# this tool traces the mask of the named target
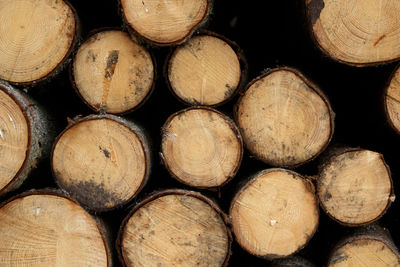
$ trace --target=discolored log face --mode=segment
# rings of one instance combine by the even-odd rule
[[[100,211],[114,208],[125,203],[135,196],[138,191],[146,181],[148,173],[148,156],[141,139],[135,131],[120,122],[109,117],[98,116],[87,119],[83,119],[67,129],[59,136],[54,148],[52,159],[53,172],[56,178],[57,183],[81,203],[91,209]]]
[[[358,1],[338,0],[306,0],[309,15],[311,31],[318,44],[327,54],[336,59],[349,64],[361,66],[366,65],[382,63],[400,58],[400,33],[398,29],[400,26],[400,21],[397,16],[400,11],[400,2],[396,1],[384,0],[379,1],[371,0]]]
[[[76,33],[76,26],[75,15],[68,4],[61,0],[0,0],[0,34],[1,38],[0,47],[0,78],[15,83],[27,83],[45,78],[61,64],[72,48]]]
[[[0,191],[10,183],[15,177],[22,167],[26,159],[29,140],[29,128],[27,120],[20,106],[4,91],[0,89]]]
[[[194,29],[206,19],[209,11],[209,0],[170,1],[154,0],[120,0],[124,17],[128,25],[134,29],[141,36],[155,44],[164,45],[179,43],[183,41],[187,36],[191,34]]]
[[[323,208],[328,214],[336,220],[344,224],[353,225],[357,225],[369,223],[381,217],[394,199],[394,195],[392,195],[392,182],[389,170],[381,154],[366,150],[355,149],[334,156],[324,165],[320,174],[317,184],[318,197]]]
[[[169,118],[163,129],[162,148],[164,163],[173,176],[185,183],[192,186],[209,188],[221,186],[234,177],[240,165],[243,152],[243,146],[239,131],[231,119],[213,109],[199,108],[192,108],[184,110],[173,115]]]
[[[259,159],[273,166],[295,167],[311,160],[324,150],[333,135],[333,115],[327,100],[315,87],[296,71],[288,68],[279,68],[271,71],[250,83],[247,90],[238,103],[236,109],[236,118],[247,148]]]
[[[180,99],[189,104],[196,105],[196,104],[205,105],[217,105],[227,100],[232,97],[239,85],[241,78],[241,68],[238,56],[229,44],[219,38],[211,36],[204,35],[191,38],[185,45],[178,47],[170,58],[168,70],[168,79],[172,90]]]
[[[270,259],[288,256],[294,253],[300,249],[306,244],[316,231],[319,217],[317,200],[314,194],[311,182],[307,181],[296,173],[281,169],[271,169],[258,174],[245,186],[241,189],[232,202],[230,212],[232,219],[232,224],[234,233],[238,242],[245,250],[254,255]]]
[[[152,59],[148,51],[143,47],[131,40],[128,34],[117,30],[111,30],[98,33],[89,38],[79,49],[75,57],[73,65],[73,71],[75,84],[78,92],[89,106],[96,111],[103,111],[114,114],[126,112],[133,109],[143,102],[150,92],[153,86],[154,74],[154,68]]]
[[[386,114],[390,123],[395,130],[399,133],[400,133],[400,69],[398,68],[397,68],[393,75],[389,85],[384,96],[384,102]]]
[[[0,208],[0,266],[108,266],[109,259],[103,238],[95,221],[77,204],[63,197],[53,195],[33,194],[13,200]]]
[[[197,196],[187,192],[182,194],[169,194],[158,197],[140,206],[131,216],[122,230],[122,253],[124,261],[127,266],[224,266],[229,257],[230,239],[226,225],[220,214],[217,210],[208,203]]]

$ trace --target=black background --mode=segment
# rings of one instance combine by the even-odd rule
[[[325,56],[314,45],[306,29],[306,21],[300,0],[262,1],[251,0],[247,1],[216,0],[207,29],[223,35],[234,41],[243,49],[249,65],[248,81],[259,75],[265,70],[279,66],[288,66],[296,68],[313,81],[326,93],[336,114],[335,125],[335,133],[331,144],[338,144],[368,149],[382,153],[391,169],[396,193],[400,196],[397,180],[400,174],[400,166],[398,162],[398,150],[400,143],[400,137],[388,126],[383,110],[382,100],[383,92],[397,63],[376,67],[356,68],[337,63]],[[157,60],[158,70],[158,78],[154,92],[147,103],[139,109],[126,117],[142,124],[149,132],[154,144],[155,153],[160,149],[160,129],[169,115],[186,107],[171,95],[164,81],[162,69],[169,48],[152,48]],[[50,110],[57,119],[59,133],[67,124],[67,117],[92,114],[91,110],[83,104],[71,86],[66,68],[57,79],[30,89],[29,93]],[[69,0],[77,11],[81,23],[83,40],[93,30],[104,27],[122,26],[122,21],[119,15],[117,0]],[[324,265],[332,246],[342,237],[352,232],[352,229],[341,226],[324,215],[321,210],[319,229],[308,245],[298,253],[319,266]],[[135,200],[119,210],[99,215],[110,225],[111,236],[115,239],[121,221],[135,203],[153,191],[165,188],[188,188],[172,179],[161,164],[157,152],[155,155],[154,168],[148,184]],[[227,212],[234,193],[247,176],[257,171],[271,167],[252,158],[246,151],[242,164],[237,176],[219,192],[200,191],[211,197]],[[50,165],[47,161],[36,170],[29,180],[18,192],[34,188],[55,187],[50,170]],[[399,210],[398,200],[394,202],[386,214],[380,221],[381,225],[389,229],[396,244],[400,245]],[[245,252],[234,242],[229,266],[267,266],[268,262],[250,255]],[[318,160],[296,169],[301,175],[313,175],[317,173]],[[237,97],[218,109],[231,116]]]

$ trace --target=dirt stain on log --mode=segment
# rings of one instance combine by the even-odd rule
[[[345,254],[341,253],[340,254],[334,255],[331,260],[330,264],[333,265],[334,265],[346,260],[349,257]]]
[[[100,145],[99,148],[104,154],[106,158],[110,158],[110,153],[107,149],[103,149]]]
[[[105,74],[105,76],[103,80],[103,94],[101,103],[101,107],[106,107],[107,105],[107,101],[109,93],[111,83],[113,75],[114,75],[115,69],[119,59],[119,51],[117,50],[114,50],[110,51],[106,61]]]
[[[313,25],[315,25],[315,24],[319,18],[322,11],[325,6],[324,1],[322,0],[311,0],[308,7],[310,12],[310,18]]]

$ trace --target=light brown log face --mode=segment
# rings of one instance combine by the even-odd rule
[[[336,59],[346,63],[361,66],[395,60],[400,57],[400,21],[397,16],[400,11],[400,2],[396,1],[386,0],[375,1],[375,0],[354,1],[342,0],[306,0],[308,7],[309,17],[313,34],[318,44],[327,54]]]
[[[333,134],[333,115],[328,102],[325,97],[316,90],[314,85],[309,84],[299,73],[287,68],[273,70],[250,83],[247,90],[238,103],[236,109],[236,118],[247,148],[259,159],[273,166],[280,166],[291,167],[300,165],[312,159],[322,152],[328,144]]]
[[[53,172],[59,185],[66,190],[81,203],[92,210],[107,210],[123,204],[131,199],[141,187],[147,178],[148,158],[145,152],[142,141],[134,131],[126,126],[112,119],[106,118],[99,118],[80,121],[62,133],[55,145],[52,158]]]
[[[27,120],[20,106],[5,92],[0,89],[0,191],[12,181],[22,167],[26,159],[29,141],[29,128]]]
[[[386,114],[390,123],[395,130],[399,133],[400,133],[400,69],[398,68],[397,68],[393,75],[389,85],[384,96],[384,102]]]
[[[336,220],[344,224],[353,225],[357,225],[369,223],[381,217],[394,199],[394,195],[392,195],[392,182],[389,170],[381,154],[366,150],[355,150],[342,153],[333,157],[324,165],[317,182],[318,197],[323,208],[328,214]]]
[[[95,221],[78,205],[72,201],[65,198],[53,195],[35,194],[13,200],[0,208],[0,266],[107,266],[108,266],[108,256],[103,238]]]
[[[117,30],[111,30],[98,33],[89,38],[79,49],[75,57],[73,67],[74,81],[78,92],[89,106],[96,111],[104,111],[108,113],[117,114],[126,112],[133,109],[143,102],[150,92],[153,86],[154,74],[154,68],[151,56],[147,50],[143,47],[131,40],[128,34]]]
[[[168,79],[171,87],[176,96],[185,102],[194,105],[198,104],[203,105],[217,105],[229,99],[234,93],[238,87],[241,79],[241,68],[238,56],[229,44],[219,38],[205,35],[191,38],[185,45],[178,47],[170,58],[168,72]]]
[[[245,186],[241,190],[232,201],[230,213],[232,220],[233,231],[239,244],[247,251],[254,255],[271,259],[284,257],[293,254],[304,246],[314,234],[317,228],[319,217],[317,200],[310,182],[293,172],[281,169],[272,169],[260,173]]]
[[[218,211],[208,203],[195,195],[188,193],[182,194],[169,194],[158,197],[144,204],[133,213],[124,226],[121,245],[123,258],[127,266],[224,266],[229,255],[230,241],[230,237],[224,221]]]
[[[191,186],[207,188],[217,187],[224,184],[234,177],[240,165],[243,152],[243,144],[238,130],[231,119],[220,113],[212,109],[198,108],[194,108],[181,111],[171,116],[168,120],[163,129],[162,146],[162,151],[165,165],[175,178]]]
[[[70,51],[74,41],[76,33],[76,26],[75,15],[68,4],[61,0],[0,0],[0,34],[1,38],[0,47],[0,78],[15,83],[23,83],[35,81],[45,77],[59,66]]]
[[[182,42],[196,27],[203,22],[208,14],[209,4],[208,0],[192,0],[188,1],[176,0],[172,1],[154,0],[120,0],[124,16],[126,21],[138,34],[156,44],[165,45]]]

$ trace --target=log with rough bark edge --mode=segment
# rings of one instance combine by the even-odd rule
[[[387,119],[392,128],[400,135],[400,69],[398,66],[393,73],[390,80],[389,84],[386,89],[384,93],[384,107]]]
[[[73,200],[66,196],[57,192],[47,191],[25,193],[15,197],[2,204],[0,208],[0,266],[112,266],[111,253],[104,230],[98,222]]]
[[[39,106],[36,102],[23,92],[17,90],[5,82],[0,82],[0,196],[18,188],[24,182],[31,172],[44,159],[49,156],[51,146],[55,136],[55,132],[50,118],[43,108]]]
[[[400,2],[385,0],[379,1],[369,0],[365,1],[329,0],[305,0],[307,7],[308,21],[311,34],[317,45],[322,51],[334,59],[343,63],[361,67],[361,66],[381,64],[400,59],[400,37],[399,33],[396,29],[400,27],[400,22],[397,18],[400,8]]]
[[[165,69],[165,75],[169,86],[174,95],[180,100],[187,104],[194,105],[199,105],[215,106],[223,104],[232,98],[240,88],[246,76],[247,66],[240,48],[233,42],[215,33],[207,32],[208,33],[193,37],[183,45],[176,48],[168,59]]]
[[[154,45],[163,46],[180,44],[190,37],[194,31],[205,23],[211,10],[212,0],[173,1],[173,2],[158,0],[120,0],[123,18],[129,29],[142,38]]]
[[[380,218],[386,211],[394,200],[393,187],[390,171],[381,154],[372,151],[360,149],[344,149],[337,152],[326,162],[322,165],[319,176],[317,180],[317,192],[321,206],[327,213],[332,218],[342,224],[350,226],[356,226],[368,224]]]
[[[316,267],[314,264],[307,260],[298,256],[292,256],[287,258],[275,260],[272,262],[271,267]]]
[[[393,242],[388,231],[375,225],[374,225],[361,229],[354,234],[347,237],[337,244],[335,248],[333,249],[329,258],[327,266],[331,267],[360,266],[385,266],[389,267],[396,266],[400,266],[400,255],[397,248]]]
[[[269,169],[257,173],[236,195],[231,204],[230,213],[232,220],[232,226],[237,242],[247,251],[251,254],[260,257],[271,259],[282,258],[291,255],[304,247],[314,234],[318,226],[319,214],[317,199],[315,195],[312,183],[295,172],[283,169]]]
[[[108,115],[92,115],[87,117],[76,119],[59,135],[53,147],[51,162],[54,176],[58,185],[65,190],[87,208],[94,211],[105,211],[117,208],[134,198],[146,183],[150,173],[150,150],[148,142],[141,129],[136,125],[119,117]]]
[[[232,179],[238,171],[242,159],[243,149],[243,143],[239,130],[231,119],[218,111],[210,108],[200,107],[193,107],[178,112],[170,116],[162,129],[161,156],[166,167],[173,177],[182,182],[188,185],[200,188],[210,188],[221,187]]]
[[[226,266],[229,259],[232,239],[230,231],[227,226],[228,218],[211,200],[196,192],[183,190],[168,190],[154,194],[135,206],[122,223],[117,242],[121,260],[125,266]]]
[[[250,82],[244,94],[239,100],[235,108],[235,118],[241,131],[246,147],[255,157],[272,166],[287,167],[295,167],[312,160],[326,148],[332,137],[334,128],[334,114],[327,99],[322,92],[295,69],[284,67],[271,70]]]
[[[155,69],[152,57],[146,49],[131,39],[128,34],[119,30],[105,30],[92,35],[88,40],[81,45],[76,54],[72,66],[75,89],[89,107],[98,112],[105,112],[115,114],[120,114],[132,111],[141,105],[149,96],[154,86],[155,74]]]
[[[0,47],[0,78],[19,85],[27,85],[44,80],[56,74],[64,65],[76,42],[78,31],[78,23],[76,13],[70,4],[63,0],[0,0],[0,34],[1,38]]]

